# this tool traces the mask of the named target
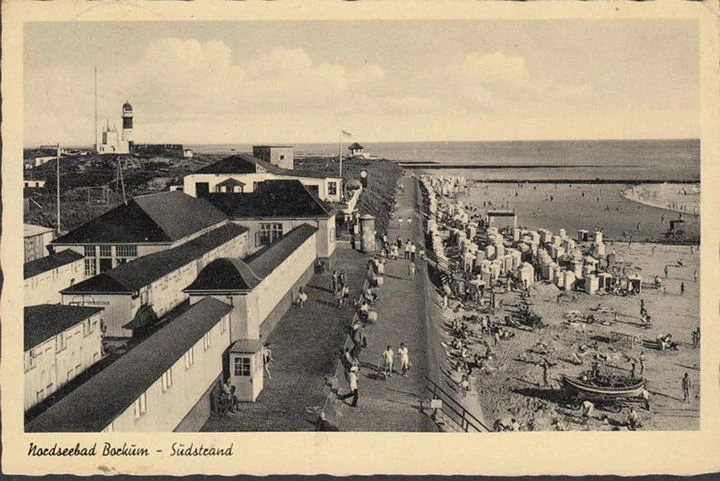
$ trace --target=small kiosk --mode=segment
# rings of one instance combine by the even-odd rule
[[[263,345],[261,340],[257,339],[255,340],[239,340],[232,344],[229,353],[229,362],[230,382],[236,389],[235,394],[241,402],[254,402],[263,388]]]

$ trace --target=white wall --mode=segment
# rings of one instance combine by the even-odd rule
[[[245,184],[244,193],[249,193],[254,192],[254,183],[269,180],[298,180],[306,186],[318,186],[318,195],[321,200],[335,202],[341,201],[342,191],[342,187],[339,178],[322,179],[287,175],[280,175],[269,173],[240,173],[236,174],[190,174],[184,177],[183,193],[195,197],[197,196],[195,187],[197,182],[207,182],[211,193],[215,192],[215,186],[219,183],[223,182],[231,178],[241,181]],[[328,192],[328,186],[329,182],[337,182],[336,194],[331,196]]]
[[[261,224],[280,223],[283,225],[283,235],[285,235],[295,228],[304,224],[308,224],[318,228],[316,235],[316,253],[317,257],[326,258],[331,256],[334,251],[336,246],[335,235],[335,215],[330,218],[304,219],[239,219],[234,222],[248,229],[249,246],[248,253],[252,254],[266,246],[255,244],[256,235],[260,230]]]
[[[83,296],[63,295],[62,300],[64,304],[74,303],[81,305],[105,307],[104,317],[107,327],[106,335],[112,337],[132,337],[132,331],[121,327],[130,322],[144,303],[152,305],[154,312],[160,317],[186,300],[188,296],[182,291],[192,283],[205,265],[220,257],[237,257],[242,258],[247,256],[248,236],[244,233],[208,252],[200,258],[193,261],[140,289],[139,296],[133,300],[129,294],[107,295],[87,295]]]
[[[223,319],[229,319],[228,313],[209,331],[211,340],[209,348],[205,351],[203,338],[193,346],[194,365],[186,369],[184,355],[172,364],[172,386],[163,392],[162,375],[145,391],[146,412],[138,417],[134,405],[129,405],[112,423],[112,430],[116,432],[172,432],[222,372],[222,354],[230,344],[230,328],[223,329]]]
[[[29,306],[50,303],[61,303],[61,296],[60,291],[70,286],[73,279],[76,284],[86,279],[84,272],[84,260],[81,259],[57,268],[26,279],[24,279],[24,305]]]
[[[85,329],[83,325],[87,320],[77,324],[62,332],[65,340],[65,348],[60,351],[56,351],[57,335],[34,348],[36,354],[34,367],[30,367],[30,351],[25,351],[25,383],[24,410],[28,409],[49,396],[69,381],[101,359],[101,336],[99,323],[101,312],[91,316],[89,320],[90,330]],[[39,390],[43,392],[38,395]]]

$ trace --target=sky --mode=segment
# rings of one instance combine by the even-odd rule
[[[130,22],[27,23],[24,32],[24,142],[27,147],[40,144],[90,145],[94,143],[94,67],[98,69],[98,119],[120,126],[121,105],[127,99],[134,107],[136,142],[154,143],[220,144],[337,142],[340,130],[350,131],[358,142],[672,138],[700,137],[699,39],[697,22],[690,20],[572,20],[360,21]]]

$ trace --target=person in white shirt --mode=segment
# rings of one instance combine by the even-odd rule
[[[349,392],[345,395],[338,397],[343,401],[351,397],[353,398],[350,406],[357,407],[358,395],[358,380],[357,376],[358,366],[352,366],[348,375],[349,388]]]
[[[383,371],[386,377],[391,377],[392,375],[394,363],[394,352],[389,344],[386,349],[382,354],[383,364]]]
[[[407,347],[402,342],[398,349],[398,353],[400,357],[400,361],[402,376],[406,377],[409,369],[409,352]]]

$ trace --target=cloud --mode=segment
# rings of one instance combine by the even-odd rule
[[[348,70],[345,66],[315,62],[306,51],[300,48],[277,47],[253,57],[234,60],[231,49],[221,41],[182,40],[173,38],[165,38],[149,45],[141,59],[120,75],[123,89],[134,92],[133,96],[148,110],[179,114],[188,111],[198,114],[208,113],[219,114],[228,113],[285,111],[295,109],[329,109],[337,111],[351,107],[354,97],[363,95],[382,84],[386,73],[377,65],[366,65],[355,70]]]

